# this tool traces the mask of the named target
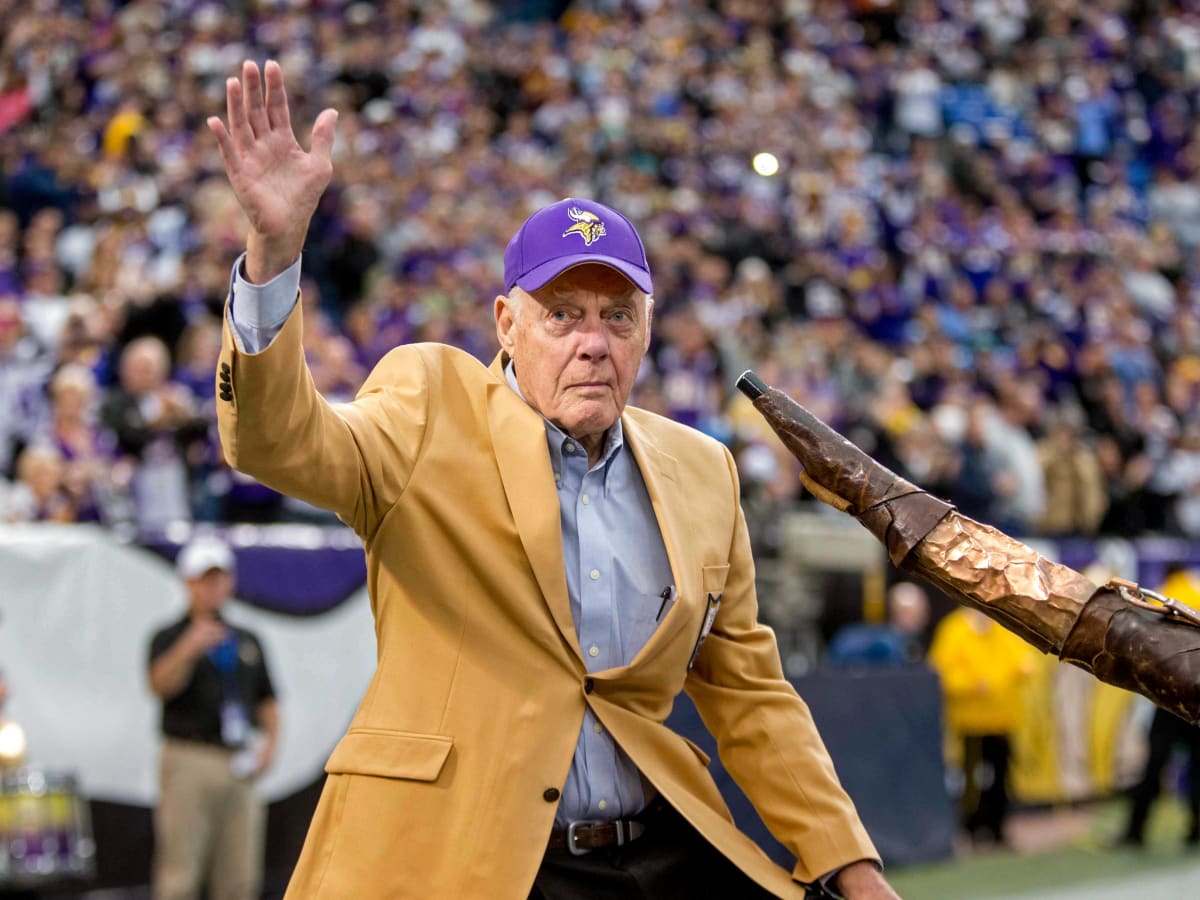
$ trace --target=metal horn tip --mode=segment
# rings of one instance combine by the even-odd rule
[[[751,370],[746,370],[737,380],[736,387],[752,400],[756,399],[769,391],[769,386],[764,382]]]

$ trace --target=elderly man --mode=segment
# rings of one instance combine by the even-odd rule
[[[218,375],[220,436],[231,463],[277,489],[335,511],[365,542],[378,643],[378,669],[348,731],[327,762],[328,779],[289,890],[289,897],[622,898],[632,896],[803,897],[806,884],[824,885],[849,897],[895,897],[879,872],[876,853],[836,775],[805,706],[783,676],[772,632],[757,623],[753,567],[732,458],[716,441],[625,404],[649,341],[652,284],[642,243],[629,220],[597,202],[569,199],[537,211],[523,224],[505,252],[505,292],[493,301],[501,352],[489,369],[452,347],[428,343],[396,348],[376,367],[354,402],[331,407],[314,390],[302,353],[298,260],[310,217],[330,177],[335,111],[318,115],[308,154],[295,143],[280,67],[248,64],[227,85],[228,125],[210,118],[231,183],[251,223],[246,256],[236,266]],[[734,826],[700,751],[663,724],[679,691],[687,690],[717,739],[722,759],[799,862],[791,874],[777,867]]]

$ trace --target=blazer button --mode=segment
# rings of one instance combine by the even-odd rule
[[[560,796],[560,791],[556,788],[551,787],[546,789],[543,794],[543,799],[547,802],[556,802]]]
[[[594,686],[594,681],[590,676],[584,679],[583,685],[584,693],[589,694],[593,692]]]

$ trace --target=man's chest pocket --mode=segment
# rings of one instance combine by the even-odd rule
[[[689,670],[694,666],[704,643],[712,628],[719,610],[730,565],[705,566],[702,571],[702,587],[705,599],[705,606],[699,629],[688,664]]]
[[[620,643],[630,658],[638,652],[675,608],[680,596],[672,583],[653,588],[650,583],[641,583],[631,594],[628,600],[621,608],[615,624],[620,634]]]

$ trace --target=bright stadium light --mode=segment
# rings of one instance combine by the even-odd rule
[[[15,767],[21,765],[25,757],[27,745],[24,730],[15,722],[7,721],[0,725],[0,767]]]
[[[756,154],[752,160],[752,166],[755,172],[761,176],[768,177],[776,175],[780,168],[779,160],[775,155],[769,152],[764,151]]]

